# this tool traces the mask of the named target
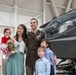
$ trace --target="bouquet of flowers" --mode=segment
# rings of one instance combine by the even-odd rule
[[[8,48],[7,48],[6,44],[2,43],[0,46],[0,50],[4,53],[2,54],[8,54],[9,52]]]
[[[15,49],[14,41],[11,39],[9,39],[5,45],[4,43],[0,45],[0,49],[3,53],[4,55],[8,56],[9,52],[10,53],[12,54],[16,52],[16,47]]]

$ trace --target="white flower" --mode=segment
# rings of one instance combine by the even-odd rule
[[[0,50],[1,48],[2,50],[7,48],[6,44],[2,43],[0,46]]]

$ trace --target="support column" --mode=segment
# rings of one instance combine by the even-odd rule
[[[54,15],[54,16],[58,17],[56,16],[59,16],[59,14],[56,7],[55,0],[51,0],[52,7]]]
[[[43,24],[46,23],[46,0],[43,0]]]
[[[67,5],[65,13],[66,12],[68,12],[70,10],[71,6],[72,0],[69,0]]]
[[[17,4],[17,0],[15,0],[14,12],[14,20],[15,32],[17,31],[17,11],[18,7]]]

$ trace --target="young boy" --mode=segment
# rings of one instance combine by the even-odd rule
[[[45,48],[41,47],[39,47],[37,51],[38,52],[38,56],[41,57],[36,61],[35,66],[35,71],[36,75],[50,75],[50,62],[44,57],[46,56],[44,56],[46,51]]]
[[[45,57],[50,63],[51,67],[51,71],[50,75],[56,75],[56,55],[54,55],[53,51],[51,49],[50,45],[50,41],[48,39],[44,38],[45,39],[42,39],[40,46],[46,49]]]

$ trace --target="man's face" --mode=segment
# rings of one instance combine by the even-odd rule
[[[36,30],[38,25],[39,24],[35,21],[37,20],[31,20],[30,25],[32,29],[32,30]]]

